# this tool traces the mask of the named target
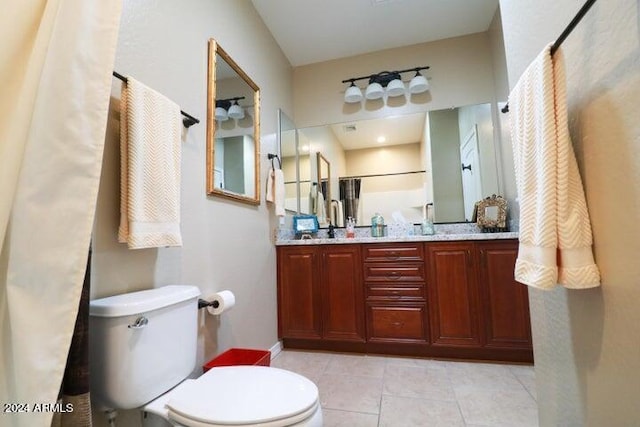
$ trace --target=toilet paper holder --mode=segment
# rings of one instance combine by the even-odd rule
[[[208,307],[218,308],[220,304],[219,305],[219,301],[207,301],[203,299],[199,298],[201,299],[198,299],[198,309],[200,309]]]

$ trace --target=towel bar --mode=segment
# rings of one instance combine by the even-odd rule
[[[183,116],[185,116],[183,119],[183,124],[187,129],[191,126],[200,122],[199,119],[196,118],[185,112],[181,110],[180,111]],[[127,78],[119,73],[115,71],[112,72],[113,76],[124,82],[127,82]]]

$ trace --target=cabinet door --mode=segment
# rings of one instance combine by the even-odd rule
[[[323,247],[322,278],[322,335],[324,339],[365,341],[364,312],[364,294],[361,273],[360,245],[337,245]]]
[[[528,294],[526,286],[515,281],[514,276],[514,268],[517,255],[517,242],[512,241],[478,243],[481,264],[479,278],[480,295],[485,312],[485,322],[486,346],[491,347],[532,348]]]
[[[474,248],[472,242],[451,242],[449,243],[427,244],[428,260],[429,264],[428,301],[432,344],[436,345],[457,346],[481,346],[481,332],[479,327],[478,298],[474,269],[472,252]]]
[[[280,338],[298,338],[321,339],[321,302],[319,270],[320,264],[319,248],[315,246],[295,247],[278,247],[278,329]]]

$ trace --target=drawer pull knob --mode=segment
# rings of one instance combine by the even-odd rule
[[[400,258],[398,252],[394,251],[392,251],[388,253],[387,258],[392,260]]]
[[[402,327],[404,326],[404,322],[392,322],[392,325],[398,328]]]
[[[401,278],[402,277],[401,273],[400,273],[396,271],[393,271],[389,273],[388,276],[390,279],[397,280]]]

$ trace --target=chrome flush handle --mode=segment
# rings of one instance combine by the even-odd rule
[[[128,328],[133,329],[140,329],[145,327],[148,323],[148,319],[145,316],[141,316],[137,318],[133,324],[128,325]]]

